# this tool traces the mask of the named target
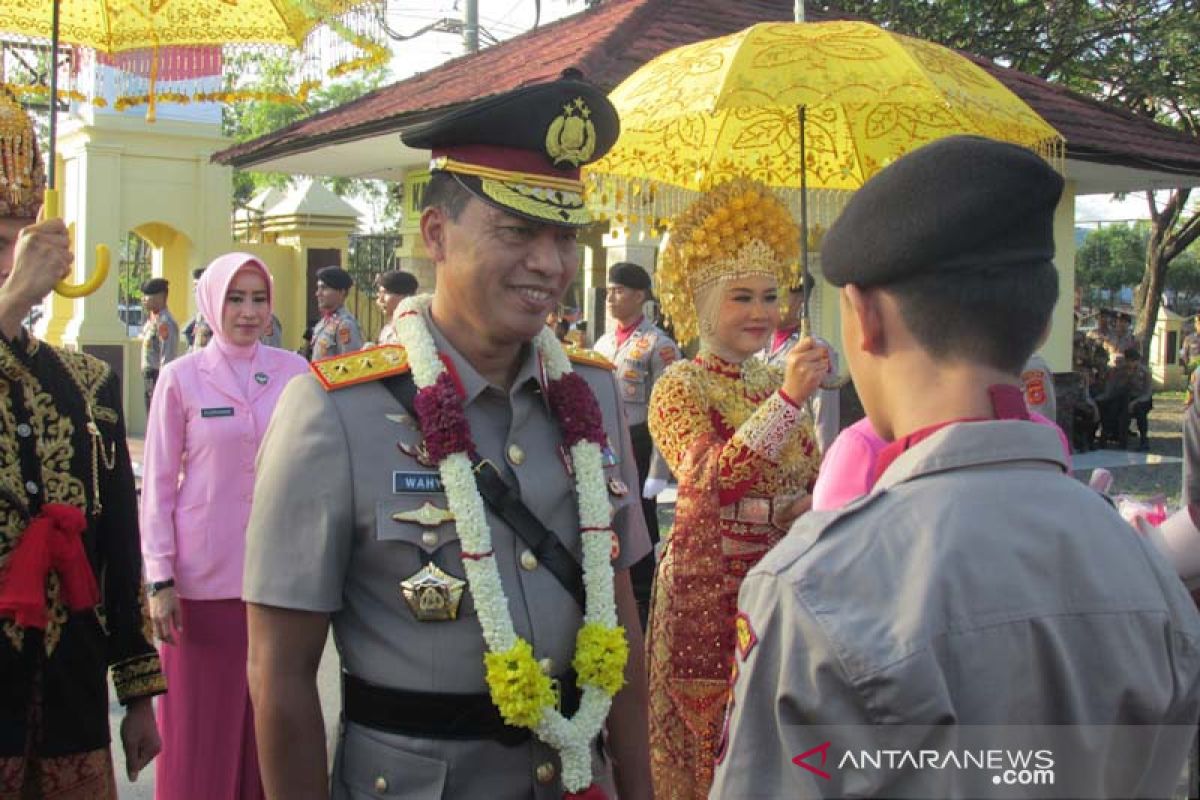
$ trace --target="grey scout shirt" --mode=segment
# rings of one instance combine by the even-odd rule
[[[159,370],[176,357],[180,333],[178,325],[167,308],[149,316],[142,329],[142,370]]]
[[[912,447],[889,467],[872,493],[839,511],[806,514],[746,578],[738,600],[744,626],[726,745],[710,797],[717,798],[896,796],[915,788],[905,780],[938,778],[934,770],[905,775],[872,769],[847,775],[833,768],[843,752],[869,748],[886,725],[1194,725],[1200,713],[1200,621],[1183,585],[1150,543],[1135,534],[1102,497],[1064,473],[1061,445],[1052,429],[1021,420],[954,424]],[[1091,769],[1072,775],[1081,796],[1169,796],[1188,746],[1145,730],[1134,769]],[[792,760],[826,740],[833,742],[823,779]],[[1114,730],[1065,727],[1062,737],[1092,737],[1093,752],[1112,753]],[[1069,790],[1060,771],[1054,797]]]
[[[260,450],[254,504],[248,528],[244,596],[251,603],[329,613],[344,670],[375,684],[427,692],[485,693],[482,638],[473,600],[467,590],[456,621],[419,622],[401,597],[400,584],[431,561],[458,578],[464,578],[458,535],[452,522],[429,527],[393,518],[428,504],[447,508],[434,467],[424,466],[397,447],[415,445],[420,439],[416,425],[379,381],[326,392],[312,376],[300,376],[286,388]],[[560,458],[558,427],[549,414],[540,379],[540,363],[531,346],[510,391],[491,386],[429,322],[439,350],[449,356],[466,392],[466,413],[479,454],[498,466],[532,511],[579,557],[581,553],[574,485]],[[390,770],[402,797],[562,796],[558,780],[544,786],[534,778],[538,766],[551,760],[551,750],[535,740],[511,749],[489,740],[429,740],[389,734],[349,724],[334,777],[335,798],[351,788],[368,796],[382,770]],[[531,642],[537,659],[549,659],[552,675],[569,670],[582,613],[547,569],[522,558],[526,545],[488,510],[494,548],[516,633]],[[605,471],[630,486],[636,485],[636,470],[612,375],[607,369],[574,365],[591,387],[602,409],[607,436],[619,462]],[[611,497],[620,550],[614,569],[625,570],[650,550],[640,505],[632,493]]]

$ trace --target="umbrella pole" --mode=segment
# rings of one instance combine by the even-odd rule
[[[57,52],[59,44],[60,5],[59,0],[54,0],[52,7],[52,36],[50,56],[49,119],[49,152],[47,165],[48,175],[48,184],[51,190],[57,189],[56,178],[56,144],[57,122]]]
[[[800,184],[801,192],[800,205],[801,217],[800,234],[801,264],[800,285],[804,288],[809,266],[807,193],[806,166],[806,136],[805,131],[806,109],[802,104],[798,109],[800,161]],[[807,290],[803,293],[804,298],[801,313],[801,336],[811,335],[809,313],[809,294]]]

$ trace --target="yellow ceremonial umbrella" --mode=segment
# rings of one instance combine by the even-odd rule
[[[330,70],[338,74],[387,62],[388,50],[338,24],[337,17],[360,7],[377,5],[378,0],[4,0],[0,5],[0,32],[24,38],[50,41],[50,145],[47,161],[49,187],[46,192],[45,214],[48,219],[61,216],[56,179],[56,109],[58,95],[56,57],[60,44],[82,46],[108,55],[142,49],[150,51],[150,89],[143,99],[149,103],[148,119],[153,120],[155,69],[160,48],[183,46],[218,47],[241,44],[299,49],[317,25],[334,25],[342,36],[367,53],[363,57]],[[59,284],[55,290],[66,297],[84,296],[98,288],[108,271],[108,248],[97,248],[97,267],[94,276],[82,285]]]
[[[621,134],[613,150],[586,170],[590,203],[617,226],[659,231],[700,192],[736,176],[747,176],[777,189],[800,210],[804,269],[811,240],[818,238],[808,226],[808,199],[824,203],[826,216],[837,211],[853,191],[890,162],[921,145],[953,134],[976,134],[1029,147],[1061,167],[1063,138],[1024,102],[973,61],[940,45],[897,34],[863,22],[838,21],[811,23],[761,23],[724,37],[698,42],[668,51],[637,70],[609,95],[621,117]]]

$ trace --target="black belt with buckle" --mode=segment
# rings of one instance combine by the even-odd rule
[[[421,738],[444,739],[490,739],[506,746],[515,746],[528,740],[532,733],[529,729],[506,725],[489,694],[468,694],[421,692],[381,686],[342,672],[343,712],[346,720],[384,732]],[[578,710],[581,695],[573,670],[554,681],[559,690],[561,712],[569,718]]]

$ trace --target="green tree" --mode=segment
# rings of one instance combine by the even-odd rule
[[[1030,73],[1200,137],[1200,69],[1200,0],[835,0],[809,3],[810,7],[859,15],[897,31],[935,41]],[[1146,192],[1150,226],[1141,279],[1135,299],[1139,319],[1135,331],[1144,353],[1148,347],[1170,264],[1200,237],[1200,209],[1190,203],[1191,189],[1179,188],[1162,201]]]
[[[1115,294],[1125,287],[1133,285],[1140,281],[1148,237],[1148,231],[1144,225],[1136,226],[1122,224],[1103,227],[1090,233],[1075,254],[1076,283],[1087,291],[1103,291],[1107,293],[1107,300],[1111,303]]]
[[[313,90],[302,103],[261,101],[234,103],[226,106],[223,118],[223,132],[238,142],[244,142],[272,132],[309,116],[348,103],[384,85],[389,79],[386,69],[377,69],[363,76],[337,81]],[[294,95],[298,88],[293,63],[287,58],[247,53],[242,55],[227,71],[227,90],[236,87],[269,94]],[[402,205],[397,192],[384,181],[335,178],[324,180],[325,184],[338,195],[359,197],[373,204],[387,224],[398,222]],[[234,170],[234,205],[243,206],[260,190],[270,187],[282,189],[291,184],[291,175]]]

